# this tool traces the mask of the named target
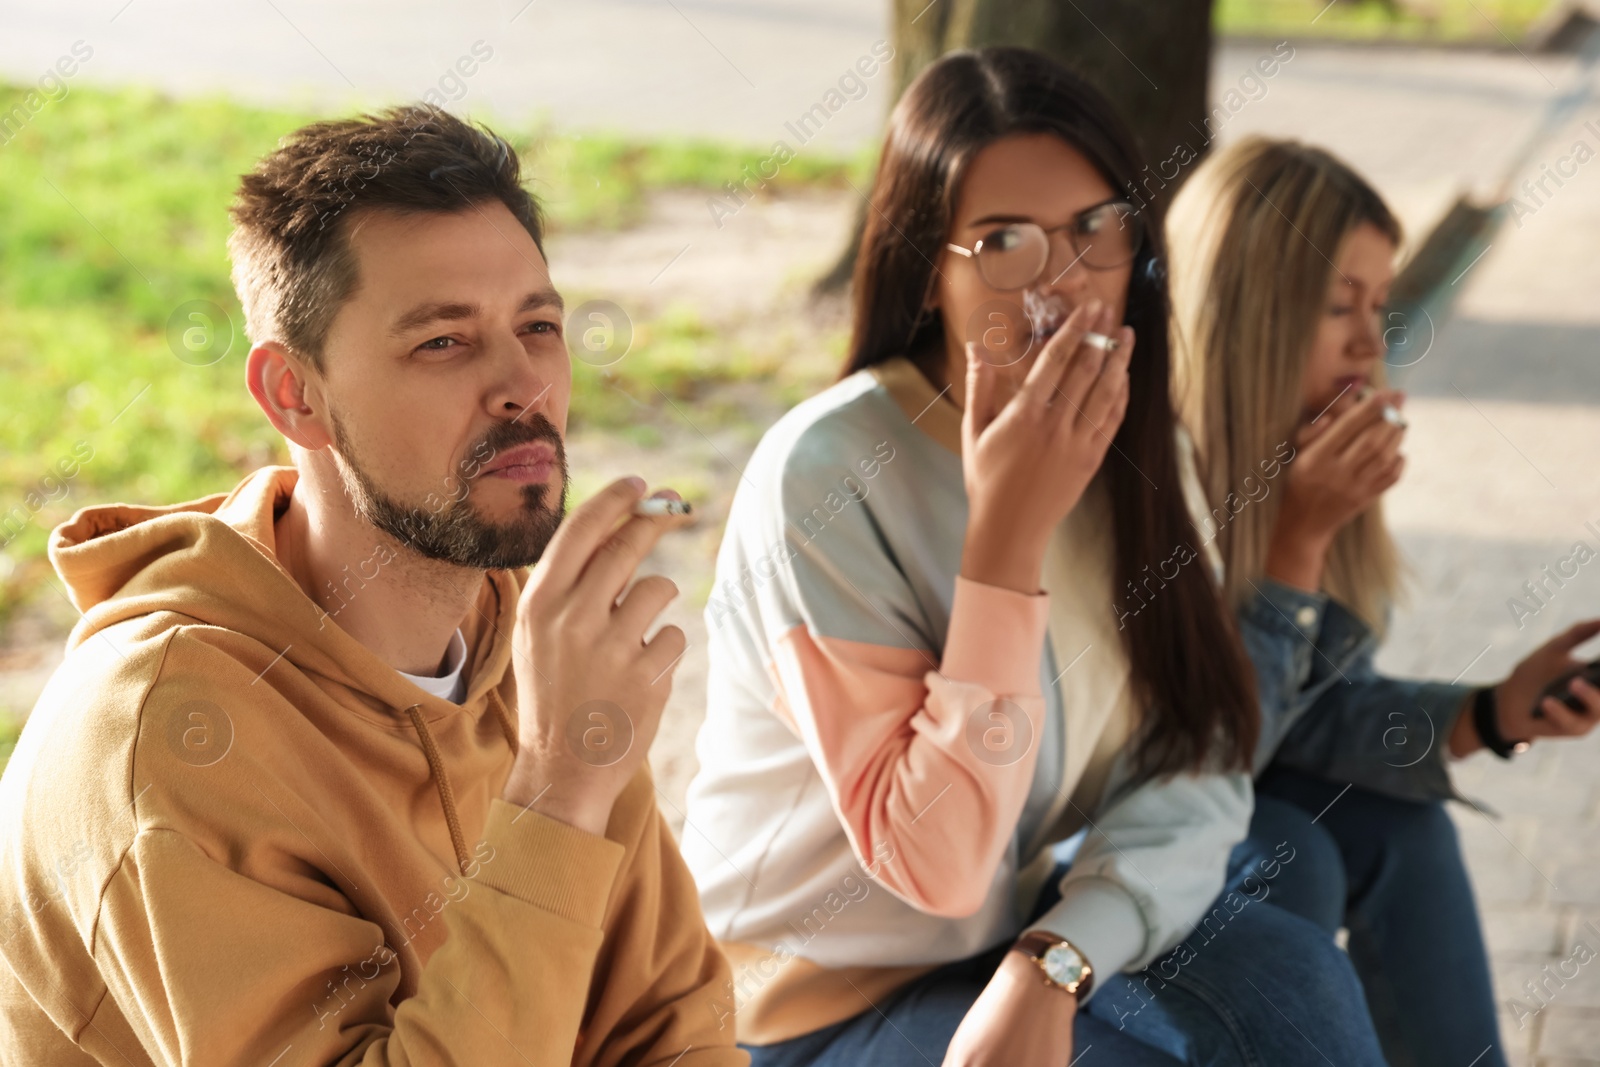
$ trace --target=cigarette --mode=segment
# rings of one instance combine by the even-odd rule
[[[1083,342],[1098,348],[1107,353],[1116,351],[1120,346],[1120,340],[1092,331],[1084,333]]]
[[[1402,429],[1408,428],[1408,422],[1395,406],[1385,403],[1381,410],[1381,417],[1392,426]],[[1372,385],[1368,384],[1362,386],[1355,396],[1358,401],[1366,400],[1375,390]]]
[[[642,517],[655,516],[688,515],[692,513],[692,505],[685,501],[659,497],[652,497],[640,501],[633,506],[632,515]]]

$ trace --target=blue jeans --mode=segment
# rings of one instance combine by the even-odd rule
[[[1263,1067],[1382,1067],[1383,1061],[1357,976],[1327,930],[1287,910],[1264,903],[1280,887],[1338,869],[1338,852],[1329,840],[1302,833],[1306,846],[1288,842],[1287,828],[1316,830],[1309,816],[1289,804],[1269,800],[1259,807],[1249,836],[1230,856],[1229,886],[1189,938],[1142,972],[1097,975],[1097,989],[1078,1012],[1073,1029],[1074,1067],[1171,1067],[1175,1064]],[[754,1067],[937,1067],[957,1027],[1010,946],[1003,945],[984,954],[948,964],[909,984],[870,1011],[798,1038],[763,1046],[747,1046]],[[1041,914],[1059,899],[1056,883],[1068,865],[1062,864],[1047,884],[1033,915]]]
[[[1331,932],[1347,926],[1349,955],[1363,983],[1369,1008],[1391,1067],[1506,1067],[1498,1030],[1489,967],[1473,895],[1454,827],[1440,803],[1420,803],[1393,799],[1271,765],[1256,782],[1258,811],[1267,811],[1273,800],[1285,801],[1316,818],[1315,825],[1285,818],[1271,834],[1323,857],[1331,841],[1339,860],[1311,877],[1286,880],[1275,902]]]

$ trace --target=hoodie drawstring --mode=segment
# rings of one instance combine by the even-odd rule
[[[442,758],[423,720],[420,710],[420,704],[414,704],[406,709],[419,736],[430,770],[430,775],[435,782],[461,873],[465,875],[468,867],[469,859],[455,806],[453,791],[445,771]]]
[[[405,709],[417,732],[430,770],[430,775],[436,786],[460,871],[465,877],[470,861],[456,808],[452,787],[449,781],[442,757],[423,719],[418,703]],[[488,690],[489,703],[499,722],[514,754],[518,748],[518,740],[509,713],[497,691],[492,688]]]
[[[519,741],[516,727],[497,689],[491,688],[488,692],[489,703],[497,717],[511,749],[514,755],[519,751]]]

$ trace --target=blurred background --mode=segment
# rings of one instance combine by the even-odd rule
[[[949,48],[1000,42],[1041,47],[1084,72],[1125,109],[1168,196],[1208,148],[1254,132],[1303,138],[1343,155],[1383,191],[1409,230],[1390,372],[1408,394],[1410,468],[1388,507],[1412,568],[1412,596],[1379,663],[1389,673],[1488,682],[1569,622],[1600,613],[1600,562],[1535,595],[1532,586],[1581,542],[1600,551],[1600,107],[1592,94],[1600,12],[1581,3],[1514,0],[485,0],[444,5],[407,0],[243,0],[225,5],[169,0],[0,0],[0,762],[54,667],[77,615],[44,556],[49,531],[82,506],[108,502],[175,503],[226,490],[259,465],[288,462],[288,452],[243,388],[244,321],[228,280],[226,209],[239,175],[290,130],[318,117],[420,99],[487,123],[518,145],[549,217],[551,274],[568,299],[575,384],[569,451],[577,499],[624,472],[679,489],[704,516],[650,561],[684,590],[671,614],[692,639],[653,758],[664,809],[678,830],[704,690],[703,610],[722,522],[750,448],[781,411],[835,378],[846,340],[848,257],[888,107],[919,68]],[[1507,766],[1479,754],[1457,768],[1459,786],[1490,810],[1455,807],[1487,923],[1506,1037],[1516,1064],[1600,1064],[1600,967],[1537,999],[1524,986],[1582,941],[1600,949],[1600,739],[1541,746]]]

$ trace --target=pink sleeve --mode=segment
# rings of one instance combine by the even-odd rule
[[[811,750],[858,859],[879,869],[878,881],[919,910],[951,918],[974,914],[984,902],[1030,788],[1043,720],[1040,668],[1048,609],[1048,594],[1026,594],[957,578],[943,662],[936,667],[926,652],[815,635],[801,623],[777,640],[773,667],[779,687],[779,704]]]

